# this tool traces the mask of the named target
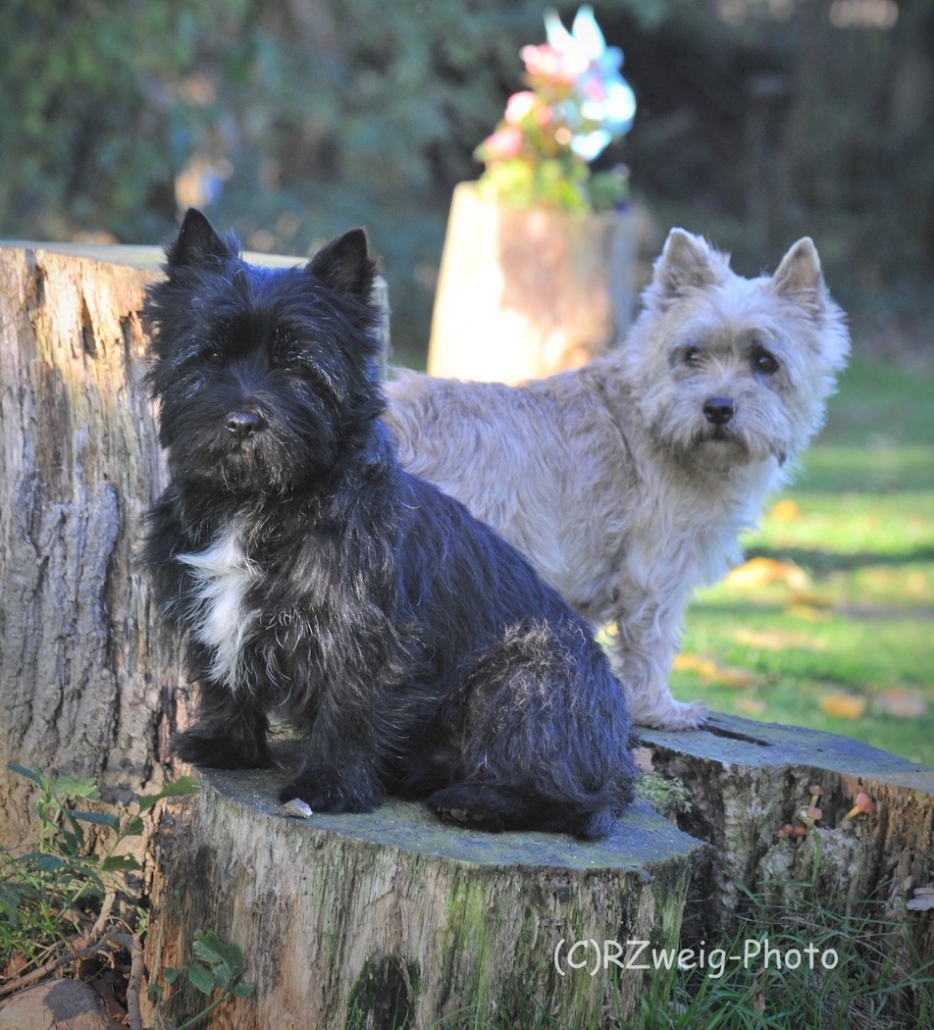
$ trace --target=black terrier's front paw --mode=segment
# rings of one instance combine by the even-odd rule
[[[279,799],[284,802],[299,798],[308,804],[313,812],[328,812],[332,813],[349,812],[359,813],[372,811],[379,800],[379,792],[361,777],[355,778],[331,768],[311,768],[303,771],[279,791]]]
[[[489,820],[487,813],[476,810],[473,806],[474,798],[460,787],[456,786],[435,791],[428,799],[427,804],[442,821],[465,827],[487,827]]]
[[[171,741],[171,750],[177,757],[186,762],[207,768],[236,769],[269,767],[273,764],[267,747],[252,741],[244,741],[213,735],[202,730],[194,729],[175,733]]]

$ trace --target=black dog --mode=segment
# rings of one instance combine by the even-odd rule
[[[299,774],[280,793],[322,811],[368,811],[388,792],[425,797],[440,816],[485,829],[543,829],[592,838],[607,834],[630,796],[635,770],[628,746],[630,725],[622,689],[585,625],[510,546],[435,487],[401,470],[382,421],[370,292],[375,269],[363,230],[352,230],[329,244],[304,268],[269,270],[244,263],[235,239],[219,237],[202,214],[191,209],[167,257],[167,278],[150,288],[144,313],[152,334],[151,394],[161,403],[160,438],[168,453],[171,484],[151,511],[146,557],[163,615],[189,633],[192,673],[201,683],[198,724],[173,738],[174,750],[187,762],[230,768],[268,765],[268,715],[280,710],[304,734]]]

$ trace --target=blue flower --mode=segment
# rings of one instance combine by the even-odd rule
[[[576,133],[571,144],[572,150],[588,162],[598,156],[614,137],[624,135],[632,126],[636,108],[634,92],[620,73],[624,55],[619,47],[608,47],[590,6],[585,4],[577,12],[569,33],[555,11],[549,9],[544,16],[548,45],[561,56],[562,64],[576,74],[575,85],[581,96],[580,113],[584,121],[580,133]]]

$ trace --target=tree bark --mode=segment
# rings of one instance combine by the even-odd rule
[[[41,768],[46,773],[96,777],[111,802],[162,783],[165,736],[173,716],[173,693],[180,685],[178,650],[156,625],[147,589],[133,560],[144,513],[163,480],[153,415],[143,385],[145,339],[138,314],[146,284],[158,273],[158,249],[3,244],[0,251],[0,641],[0,844],[19,845],[32,823],[28,784],[8,772],[8,761]]]
[[[204,1025],[207,1030],[295,1030],[358,1027],[430,1028],[449,1016],[453,1026],[482,1025],[498,1011],[530,1026],[550,1011],[558,1025],[579,1028],[598,1026],[611,1014],[624,1021],[637,1007],[644,969],[621,970],[631,940],[675,947],[692,858],[702,846],[643,805],[633,806],[615,837],[597,844],[579,844],[560,834],[486,834],[443,825],[420,804],[390,801],[369,815],[315,815],[304,821],[279,817],[274,798],[283,773],[201,771],[205,786],[184,839],[163,848],[146,956],[151,979],[158,983],[166,966],[180,968],[193,960],[189,948],[195,929],[211,929],[242,948],[246,964],[245,981],[256,986],[252,996],[217,1008]],[[188,988],[168,997],[163,1012],[174,1020],[200,1010],[207,1002]]]

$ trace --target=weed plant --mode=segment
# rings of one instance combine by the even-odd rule
[[[129,1024],[133,1030],[142,1030],[139,995],[143,977],[142,940],[148,923],[134,877],[141,871],[138,860],[126,850],[127,842],[144,834],[144,816],[161,800],[197,792],[197,782],[183,776],[155,794],[137,797],[134,813],[120,815],[87,807],[101,800],[95,781],[64,776],[51,779],[38,769],[11,764],[10,770],[35,785],[39,829],[36,849],[17,855],[0,851],[0,1000],[47,977],[85,968],[89,961],[107,956],[123,977]],[[253,987],[242,981],[243,957],[238,946],[221,941],[215,934],[196,930],[192,950],[198,960],[179,969],[166,968],[162,972],[163,982],[150,985],[150,992],[157,1003],[165,987],[183,977],[205,996],[216,995],[203,1009],[177,1026],[176,1030],[189,1030],[199,1024],[209,1012],[233,998],[248,997]]]

